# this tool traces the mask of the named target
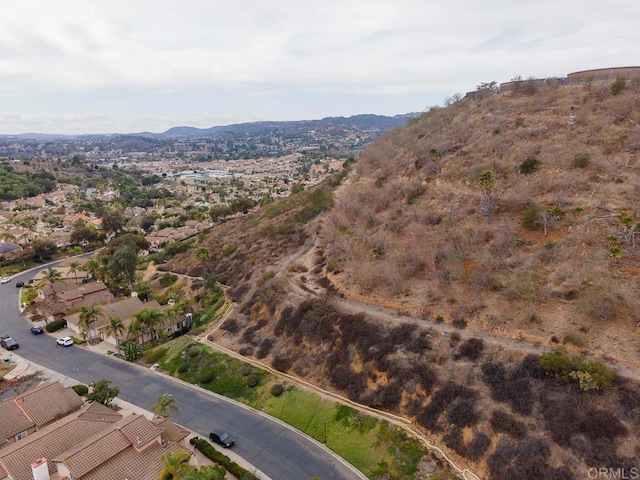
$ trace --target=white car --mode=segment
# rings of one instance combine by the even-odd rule
[[[10,282],[12,280],[8,277],[3,277],[1,278],[0,279],[0,284],[5,284]]]
[[[70,346],[74,344],[73,339],[70,337],[64,337],[56,339],[56,343],[59,345],[66,347]]]

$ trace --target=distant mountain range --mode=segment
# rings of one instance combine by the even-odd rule
[[[254,135],[279,133],[290,134],[308,132],[312,130],[339,132],[349,130],[380,132],[404,125],[410,119],[420,116],[421,112],[410,113],[390,116],[370,114],[363,114],[346,117],[328,117],[317,120],[283,121],[261,121],[235,124],[224,126],[215,126],[208,128],[200,128],[185,126],[178,126],[161,133],[146,132],[126,134],[107,134],[73,135],[29,133],[14,135],[0,135],[0,137],[23,138],[42,138],[47,139],[77,137],[94,137],[132,136],[162,139],[181,137],[202,137],[221,136],[226,134],[237,135]]]

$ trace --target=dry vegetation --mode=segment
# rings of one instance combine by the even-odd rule
[[[608,85],[557,87],[522,94],[484,95],[429,112],[406,127],[388,133],[365,152],[352,169],[348,179],[330,195],[336,178],[316,191],[305,192],[268,206],[252,216],[219,225],[205,241],[212,253],[212,267],[240,306],[213,337],[219,343],[367,405],[410,417],[462,463],[488,479],[586,479],[588,467],[629,469],[640,466],[640,396],[636,382],[619,377],[612,380],[592,359],[599,358],[634,368],[640,365],[637,231],[640,185],[640,105],[639,86],[632,82],[615,96]],[[516,337],[537,345],[568,348],[553,368],[517,344]],[[199,275],[195,249],[174,258],[160,268]],[[404,315],[381,312],[370,305],[384,306]]]

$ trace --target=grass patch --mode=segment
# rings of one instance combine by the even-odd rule
[[[147,355],[161,360],[160,369],[181,379],[242,402],[279,419],[319,441],[367,475],[392,479],[410,478],[416,472],[419,460],[428,453],[418,440],[409,438],[405,432],[373,417],[363,414],[352,408],[323,398],[309,391],[288,386],[280,396],[272,396],[271,390],[276,381],[275,377],[267,372],[218,352],[183,336],[160,347],[162,351],[154,354],[152,349]]]

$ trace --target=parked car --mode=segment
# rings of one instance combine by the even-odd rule
[[[59,345],[66,347],[70,346],[74,344],[73,339],[70,337],[64,337],[56,339],[56,343]]]
[[[12,280],[8,277],[1,277],[0,280],[0,284],[5,284],[10,282]]]
[[[31,333],[35,335],[42,334],[44,333],[44,329],[39,325],[35,325],[31,327]]]
[[[7,350],[14,350],[19,348],[19,344],[12,338],[9,336],[5,335],[5,336],[0,337],[0,345]]]
[[[16,288],[20,288],[24,286],[24,282],[22,281],[20,281],[16,283]]]
[[[228,432],[222,432],[218,433],[212,432],[209,435],[210,440],[215,443],[219,444],[225,448],[229,448],[234,445],[235,441]]]

